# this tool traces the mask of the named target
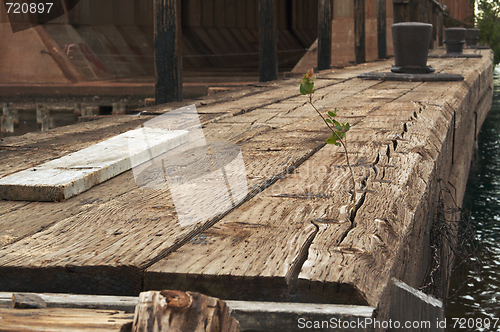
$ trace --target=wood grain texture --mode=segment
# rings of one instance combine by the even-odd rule
[[[392,63],[385,61],[321,73],[316,81],[315,102],[321,113],[337,107],[339,120],[351,122],[348,143],[356,177],[357,212],[354,218],[349,217],[348,208],[353,190],[341,149],[323,143],[329,133],[317,115],[297,89],[300,79],[250,88],[252,92],[199,108],[206,140],[210,143],[224,141],[238,145],[242,152],[246,170],[248,187],[253,193],[241,205],[224,215],[194,225],[180,226],[169,189],[155,190],[136,187],[133,176],[126,173],[88,192],[101,200],[76,206],[84,201],[72,200],[51,210],[47,204],[38,215],[28,206],[0,202],[7,212],[0,215],[3,230],[15,229],[15,223],[3,221],[6,216],[19,218],[26,212],[25,226],[31,221],[35,224],[28,234],[0,249],[0,288],[6,289],[65,292],[70,289],[101,294],[136,294],[145,289],[172,289],[191,290],[226,299],[365,304],[377,307],[382,318],[388,313],[388,280],[394,276],[416,289],[423,279],[430,257],[428,232],[434,212],[438,179],[457,184],[457,199],[468,172],[467,160],[477,129],[487,110],[491,96],[491,51],[481,50],[482,59],[435,59],[428,61],[436,70],[460,74],[466,78],[463,82],[390,82],[366,81],[355,78],[359,73],[369,71],[388,71]],[[198,197],[207,196],[207,210],[216,194],[203,192]],[[11,157],[20,158],[17,150]]]
[[[235,318],[231,317],[229,313],[229,309],[226,303],[220,299],[209,297],[199,293],[164,290],[161,291],[144,292],[139,295],[139,301],[134,316],[134,321],[131,332],[150,331],[166,332],[171,331],[239,332],[238,323]]]
[[[16,332],[27,331],[47,331],[62,332],[69,331],[82,332],[86,331],[111,332],[116,332],[121,331],[122,326],[133,321],[133,314],[127,314],[121,311],[109,310],[76,309],[60,308],[34,309],[23,309],[25,310],[0,308],[0,317],[2,317],[0,327],[0,331]]]
[[[294,171],[265,190],[261,195],[225,217],[216,225],[202,234],[204,241],[187,244],[146,271],[145,288],[173,287],[196,290],[230,299],[247,298],[264,301],[311,301],[317,303],[341,303],[379,305],[379,301],[386,296],[388,279],[395,274],[417,287],[424,276],[424,263],[431,257],[426,243],[429,221],[434,212],[438,179],[448,179],[452,166],[452,151],[459,151],[457,145],[470,150],[470,138],[458,143],[453,140],[456,122],[472,123],[465,115],[475,108],[471,103],[474,87],[480,83],[480,75],[474,74],[481,62],[447,61],[438,60],[433,63],[440,71],[449,70],[466,76],[465,83],[404,83],[387,82],[371,85],[360,80],[344,92],[357,91],[349,98],[336,91],[330,94],[325,90],[318,93],[317,105],[333,105],[342,110],[351,110],[355,119],[347,117],[354,124],[348,136],[358,184],[357,188],[359,209],[354,220],[349,220],[345,213],[350,193],[348,174],[342,154],[330,146],[325,146]],[[289,113],[296,113],[304,121],[289,123],[286,128],[294,127],[298,130],[313,130],[314,119],[304,105]],[[408,266],[400,267],[401,259],[409,261]],[[273,105],[272,111],[279,112],[279,106]]]

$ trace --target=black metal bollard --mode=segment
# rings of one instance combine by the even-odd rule
[[[399,73],[429,73],[434,72],[434,68],[427,66],[427,61],[432,29],[432,25],[430,24],[417,22],[404,22],[391,25],[393,40],[395,64],[391,69],[392,72]]]
[[[446,50],[447,54],[451,53],[462,54],[463,50],[463,47],[465,43],[465,38],[466,28],[446,28],[445,31],[445,39],[444,43],[446,44]]]

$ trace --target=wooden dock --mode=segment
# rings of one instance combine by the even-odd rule
[[[389,71],[391,60],[320,72],[316,81],[315,103],[323,112],[335,108],[340,119],[352,125],[347,139],[357,180],[358,210],[353,220],[345,213],[352,189],[341,148],[324,144],[329,132],[298,90],[299,79],[268,83],[195,101],[207,143],[224,141],[239,145],[245,164],[249,195],[241,204],[221,215],[193,225],[180,226],[170,190],[137,187],[132,171],[128,171],[63,202],[0,201],[0,291],[127,295],[137,296],[143,290],[176,289],[194,291],[228,300],[351,304],[377,307],[380,317],[387,317],[390,303],[389,281],[394,277],[415,288],[421,286],[432,257],[429,235],[438,197],[440,179],[453,189],[455,199],[460,205],[465,189],[474,142],[492,102],[492,54],[490,50],[476,50],[483,58],[453,58],[428,60],[437,71],[464,75],[464,82],[404,82],[363,80],[356,77],[363,72]],[[132,129],[151,119],[153,115],[117,117],[4,139],[0,144],[0,178],[66,155]],[[188,104],[188,102],[150,107],[145,114],[156,114]]]

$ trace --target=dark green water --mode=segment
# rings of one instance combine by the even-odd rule
[[[479,256],[481,260],[481,271],[477,273],[467,268],[458,268],[452,276],[450,295],[456,293],[459,285],[465,283],[455,296],[448,299],[447,316],[448,331],[500,331],[500,64],[494,71],[494,81],[495,87],[492,108],[481,130],[478,140],[478,148],[470,172],[463,206],[471,212],[471,220],[477,235],[479,246]],[[491,321],[490,328],[484,327],[484,323],[488,321],[488,317]],[[457,322],[456,318],[460,318],[464,328],[459,328],[461,322]]]

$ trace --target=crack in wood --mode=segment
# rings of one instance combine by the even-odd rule
[[[307,239],[304,243],[296,258],[292,263],[290,268],[287,273],[285,277],[288,287],[288,295],[291,301],[292,300],[297,297],[298,283],[298,277],[301,271],[304,264],[308,258],[309,254],[309,249],[319,231],[319,226],[314,220],[309,222],[315,226],[315,230]]]
[[[201,226],[194,229],[186,235],[184,239],[178,241],[172,246],[162,251],[154,258],[138,266],[139,269],[145,270],[166,257],[180,248],[190,241],[195,236],[206,231],[223,218],[245,203],[258,195],[277,181],[284,178],[292,168],[294,170],[298,167],[326,145],[326,143],[323,143],[313,149],[308,153],[278,174],[263,182],[256,185],[248,192],[247,196],[236,205],[233,205],[230,209],[215,217]]]

